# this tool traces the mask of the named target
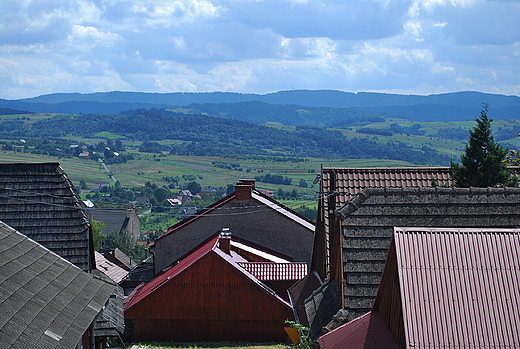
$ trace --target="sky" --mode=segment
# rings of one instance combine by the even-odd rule
[[[520,96],[520,0],[36,0],[0,0],[0,99],[20,99],[53,93],[74,92],[84,93],[118,91],[157,92],[212,92],[217,91],[262,94],[294,89],[380,92],[423,95],[462,91],[474,91]]]

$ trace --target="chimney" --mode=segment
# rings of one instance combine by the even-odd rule
[[[229,232],[229,228],[223,228],[220,234],[219,239],[219,248],[224,252],[229,255],[231,255],[231,243],[230,245],[231,239],[231,233]]]
[[[240,179],[237,184],[248,185],[252,186],[253,190],[255,188],[256,180],[254,179]]]
[[[235,186],[235,199],[238,201],[242,201],[251,199],[252,195],[252,191],[255,187],[255,180],[245,180],[243,179],[238,181],[238,182]]]

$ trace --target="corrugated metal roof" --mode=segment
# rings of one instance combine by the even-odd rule
[[[238,265],[239,265],[253,275],[259,280],[263,281],[270,280],[299,280],[303,278],[307,275],[307,265],[305,262],[283,263],[248,262],[239,262]]]
[[[398,345],[393,335],[377,311],[372,311],[355,319],[320,337],[318,341],[321,349],[342,349],[346,348],[353,349],[378,349],[382,348],[391,349],[401,349],[402,347]]]
[[[429,348],[450,347],[461,348],[520,347],[520,250],[520,230],[504,229],[460,229],[396,228],[394,234],[406,343],[407,348]]]
[[[115,282],[119,284],[130,272],[126,270],[111,262],[105,258],[102,254],[95,250],[96,269],[108,277]]]

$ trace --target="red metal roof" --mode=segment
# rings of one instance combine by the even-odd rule
[[[378,349],[382,348],[391,349],[401,349],[402,347],[398,345],[393,335],[377,311],[372,311],[351,321],[320,337],[318,341],[321,349],[342,349],[346,348],[353,349]]]
[[[507,229],[465,229],[395,228],[394,237],[406,343],[406,348],[441,348],[446,347],[471,348],[520,347],[520,250],[520,230]]]
[[[263,281],[270,280],[299,280],[303,278],[307,275],[307,265],[305,262],[283,263],[248,262],[239,262],[238,265],[239,265],[253,275],[259,280]]]

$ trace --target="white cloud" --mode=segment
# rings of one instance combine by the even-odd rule
[[[86,92],[116,89],[165,92],[178,91],[209,91],[266,92],[289,88],[360,90],[443,92],[463,89],[516,93],[520,79],[520,4],[514,1],[502,0],[185,0],[58,0],[37,1],[23,0],[4,3],[0,16],[0,98],[24,97],[57,91]]]

